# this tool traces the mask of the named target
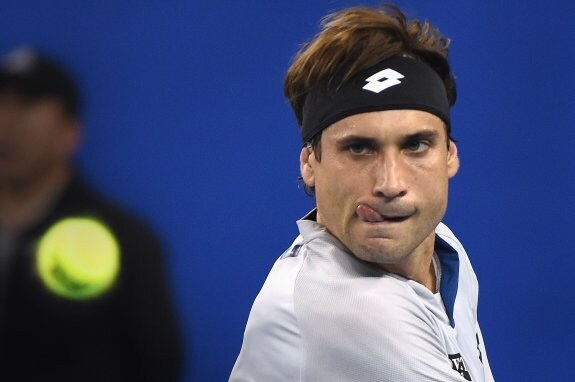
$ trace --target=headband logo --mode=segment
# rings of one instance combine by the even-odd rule
[[[404,78],[404,75],[390,68],[386,68],[372,75],[365,80],[369,83],[363,86],[363,89],[371,91],[375,93],[379,93],[388,88],[396,85],[401,84],[400,79]]]

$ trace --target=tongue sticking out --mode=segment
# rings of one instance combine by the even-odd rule
[[[383,222],[384,220],[383,216],[379,213],[370,207],[364,204],[361,204],[357,206],[356,211],[357,215],[363,220],[367,222]]]

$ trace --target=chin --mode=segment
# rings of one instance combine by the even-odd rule
[[[379,243],[379,245],[357,245],[353,251],[352,249],[353,254],[358,258],[362,260],[380,265],[391,264],[395,264],[405,260],[408,256],[409,252],[390,244],[388,239],[376,239],[381,240],[388,241],[388,243]]]

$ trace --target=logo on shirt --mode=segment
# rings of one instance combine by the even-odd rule
[[[464,379],[468,381],[472,381],[471,377],[466,367],[462,357],[460,353],[455,353],[457,354],[449,354],[449,358],[452,364],[452,366],[453,370],[457,371]]]
[[[477,333],[476,332],[477,348],[479,355],[479,359],[481,363],[483,363],[482,356],[482,354],[480,346],[479,334]]]

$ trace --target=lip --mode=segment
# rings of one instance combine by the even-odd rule
[[[382,215],[384,221],[382,222],[401,222],[406,220],[410,217],[408,216],[388,216]]]
[[[405,221],[414,215],[415,211],[411,208],[399,206],[389,206],[377,207],[368,203],[359,203],[356,209],[356,214],[361,221],[372,224],[395,223],[400,223]]]

